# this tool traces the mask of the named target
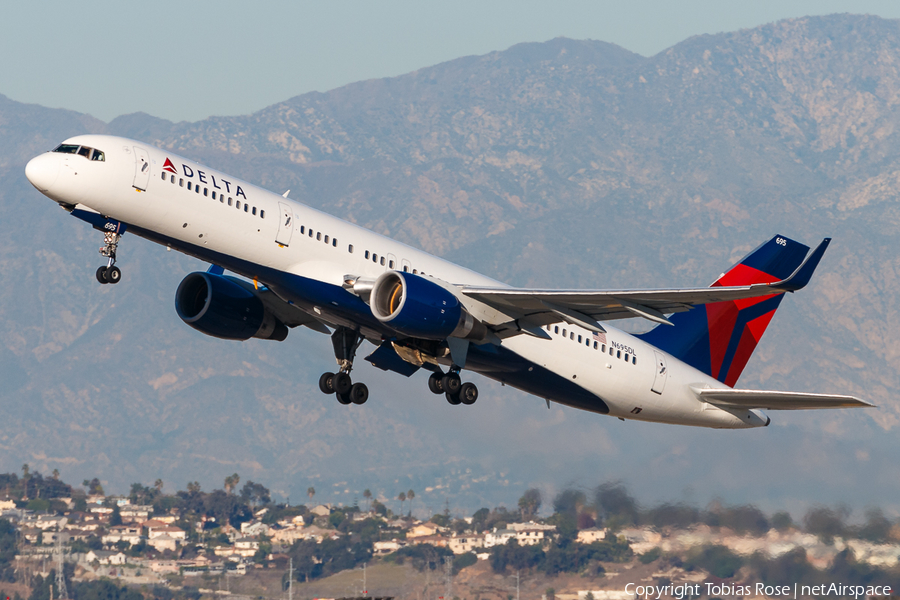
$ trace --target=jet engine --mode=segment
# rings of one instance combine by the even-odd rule
[[[188,274],[181,282],[176,292],[175,303],[177,314],[185,323],[204,334],[223,339],[244,341],[252,337],[263,339],[284,340],[288,333],[287,327],[267,311],[262,301],[254,292],[230,277],[202,272]]]
[[[488,333],[485,325],[471,316],[452,292],[426,278],[405,272],[387,271],[377,278],[372,288],[369,301],[373,315],[388,327],[400,333],[411,337],[440,340],[455,337],[477,340],[484,339]]]

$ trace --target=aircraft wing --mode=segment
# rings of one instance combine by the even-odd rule
[[[692,387],[692,390],[701,400],[720,407],[728,408],[782,410],[823,409],[865,407],[875,407],[873,404],[852,396],[775,391],[763,391],[740,389],[703,389]]]
[[[463,294],[508,314],[514,312],[533,324],[542,325],[562,320],[599,332],[605,331],[597,321],[630,318],[637,316],[659,323],[671,324],[664,315],[686,311],[698,305],[766,296],[799,290],[808,283],[830,241],[827,237],[797,268],[788,278],[780,281],[737,286],[719,286],[691,289],[621,290],[564,290],[461,286]]]

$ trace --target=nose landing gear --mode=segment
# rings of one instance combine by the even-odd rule
[[[104,284],[110,283],[115,284],[121,280],[121,270],[115,266],[116,258],[116,251],[121,234],[111,231],[104,232],[104,245],[99,251],[101,255],[108,258],[107,265],[99,267],[96,272],[96,277],[99,283]]]

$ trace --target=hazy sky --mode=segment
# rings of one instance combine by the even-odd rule
[[[886,0],[757,0],[753,2],[716,0],[546,1],[521,0],[430,2],[418,0],[305,2],[289,0],[252,3],[244,1],[193,2],[158,0],[148,3],[53,0],[42,2],[4,2],[0,39],[0,92],[14,100],[76,110],[108,121],[120,115],[140,111],[172,120],[197,120],[214,115],[246,114],[305,92],[328,90],[354,81],[397,75],[462,56],[501,50],[519,42],[544,41],[558,36],[609,41],[644,55],[652,55],[692,35],[748,28],[787,17],[848,12],[900,18],[900,3]]]

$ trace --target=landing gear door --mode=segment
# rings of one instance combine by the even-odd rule
[[[134,146],[135,156],[135,174],[133,182],[133,187],[142,191],[146,191],[150,176],[150,159],[147,150],[143,148]]]
[[[285,203],[279,202],[280,213],[278,230],[276,235],[275,242],[283,246],[288,246],[291,239],[293,228],[294,230],[293,215],[291,207]]]
[[[662,394],[664,389],[667,377],[667,367],[665,357],[662,353],[655,351],[654,352],[656,362],[654,380],[651,390],[658,394]]]

